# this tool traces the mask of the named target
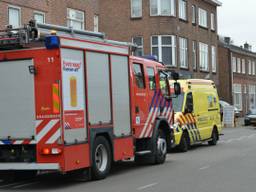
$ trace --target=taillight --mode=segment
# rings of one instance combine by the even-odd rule
[[[59,148],[43,148],[41,153],[44,155],[58,155],[62,153],[62,150]]]

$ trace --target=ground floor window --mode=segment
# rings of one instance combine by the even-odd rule
[[[249,85],[249,109],[256,109],[256,85]]]
[[[242,93],[241,84],[234,84],[233,87],[233,96],[234,106],[238,108],[240,110],[242,110]]]

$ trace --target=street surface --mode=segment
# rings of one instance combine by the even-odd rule
[[[256,188],[256,129],[249,127],[244,128],[227,128],[222,132],[226,135],[223,135],[217,146],[212,147],[205,144],[200,146],[193,147],[188,153],[170,153],[165,164],[158,166],[138,166],[131,162],[118,164],[112,170],[111,174],[107,179],[99,181],[83,182],[73,181],[66,177],[59,175],[43,175],[26,181],[0,182],[0,191],[41,191],[82,192],[173,192],[254,192]]]

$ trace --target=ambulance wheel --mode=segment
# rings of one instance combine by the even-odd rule
[[[185,131],[182,135],[180,143],[178,147],[179,151],[182,152],[187,152],[189,148],[189,144],[190,146],[189,141],[189,137],[187,133]]]
[[[157,144],[155,158],[155,164],[163,164],[165,162],[167,153],[167,141],[166,136],[163,130],[161,129],[158,131]]]
[[[214,128],[212,134],[212,140],[207,142],[209,143],[208,144],[213,146],[216,145],[217,145],[218,139],[218,133],[216,129],[217,128]]]
[[[92,179],[94,180],[98,180],[106,178],[106,177],[109,173],[111,168],[111,153],[110,146],[107,140],[102,136],[100,136],[96,138],[96,139],[93,146],[92,161]]]

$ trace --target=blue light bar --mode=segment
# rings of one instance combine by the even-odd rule
[[[60,48],[60,40],[58,36],[54,36],[53,35],[45,37],[45,47],[48,49],[55,49]]]
[[[158,57],[155,55],[146,55],[144,56],[143,57],[143,58],[155,61],[158,61]]]

